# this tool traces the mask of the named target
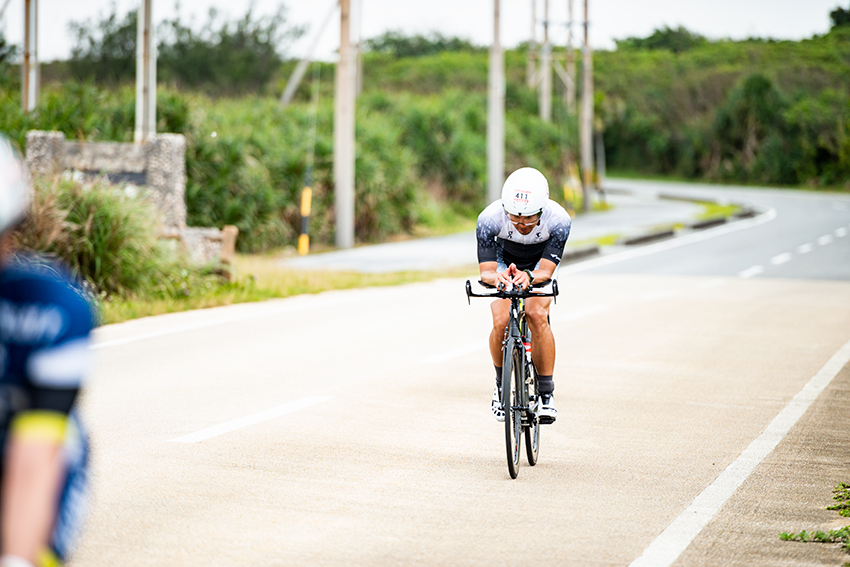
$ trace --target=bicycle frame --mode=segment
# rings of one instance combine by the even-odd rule
[[[525,430],[527,455],[530,466],[536,464],[539,447],[539,423],[538,419],[539,401],[536,393],[529,394],[529,388],[534,382],[532,372],[536,375],[533,362],[524,342],[530,342],[530,330],[525,319],[524,300],[530,297],[553,297],[557,301],[558,290],[557,281],[546,282],[524,289],[499,289],[493,293],[477,294],[472,292],[471,283],[467,279],[466,290],[469,304],[472,297],[485,297],[510,300],[509,319],[503,342],[503,351],[502,404],[505,410],[506,443],[509,471],[512,478],[516,478],[518,474],[519,452],[520,438]],[[552,288],[551,292],[533,291],[551,284]],[[497,288],[479,281],[482,286],[492,289]],[[511,391],[511,373],[515,374]],[[535,398],[533,406],[531,398],[532,394]]]

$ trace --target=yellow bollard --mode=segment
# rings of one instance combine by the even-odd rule
[[[301,201],[301,216],[302,220],[301,227],[301,233],[298,240],[298,251],[299,255],[306,255],[309,250],[309,237],[308,232],[309,218],[311,209],[312,191],[311,187],[307,186],[302,190]]]

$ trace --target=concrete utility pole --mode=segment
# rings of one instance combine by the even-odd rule
[[[536,0],[532,0],[531,34],[527,52],[527,86],[530,88],[535,88],[537,83],[536,60],[537,41],[536,30],[537,19],[536,12]]]
[[[572,114],[575,110],[576,95],[575,80],[576,75],[575,70],[575,56],[573,48],[573,0],[568,0],[568,12],[569,16],[568,25],[567,65],[566,69],[569,80],[566,85],[567,109]]]
[[[592,147],[593,127],[593,99],[592,54],[589,42],[588,0],[584,0],[584,32],[582,112],[580,134],[580,142],[582,173],[583,199],[583,210],[589,210],[590,191],[593,183],[593,151]]]
[[[137,29],[136,80],[136,104],[134,142],[139,143],[145,143],[156,135],[156,62],[157,58],[155,28],[152,24],[152,0],[140,0]]]
[[[21,67],[22,75],[22,94],[21,99],[22,109],[25,114],[36,109],[39,92],[39,70],[37,50],[38,14],[38,0],[24,0],[24,46],[23,59]]]
[[[504,141],[505,82],[504,71],[504,58],[500,43],[500,0],[494,0],[494,34],[490,52],[488,76],[489,81],[488,98],[487,144],[488,166],[488,203],[500,198],[502,185],[504,181],[505,156]]]
[[[351,248],[354,244],[354,211],[355,193],[354,189],[355,171],[355,135],[356,63],[350,37],[351,19],[351,0],[340,0],[341,24],[339,59],[336,70],[334,136],[334,194],[336,229],[335,239],[337,248]]]
[[[543,42],[541,52],[541,62],[540,67],[541,81],[539,97],[540,117],[544,122],[550,122],[552,115],[552,108],[551,104],[552,94],[552,76],[551,45],[549,41],[549,0],[544,0]]]

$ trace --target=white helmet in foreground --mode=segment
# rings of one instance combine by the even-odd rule
[[[7,138],[0,134],[0,234],[15,227],[24,217],[29,207],[31,194],[28,177],[25,172],[25,168],[18,153]]]
[[[549,196],[549,188],[548,183],[544,175],[536,169],[529,167],[524,167],[513,172],[506,180],[502,188],[501,201],[506,213],[521,216],[531,216],[542,213]]]

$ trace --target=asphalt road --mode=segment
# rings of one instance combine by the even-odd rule
[[[93,440],[93,500],[90,520],[72,566],[127,565],[513,565],[523,562],[556,565],[839,565],[848,557],[838,546],[780,542],[778,532],[835,527],[850,522],[827,510],[833,485],[846,481],[847,430],[850,400],[850,278],[846,274],[850,238],[835,231],[850,224],[847,197],[801,196],[802,206],[786,206],[783,195],[759,191],[749,198],[766,212],[760,217],[563,268],[562,295],[551,316],[559,347],[556,372],[559,421],[543,430],[540,463],[511,481],[506,471],[503,430],[488,411],[494,376],[486,349],[489,313],[486,299],[468,305],[459,279],[397,287],[345,291],[143,319],[98,329],[98,366],[81,403]],[[786,252],[791,260],[771,262]]]

